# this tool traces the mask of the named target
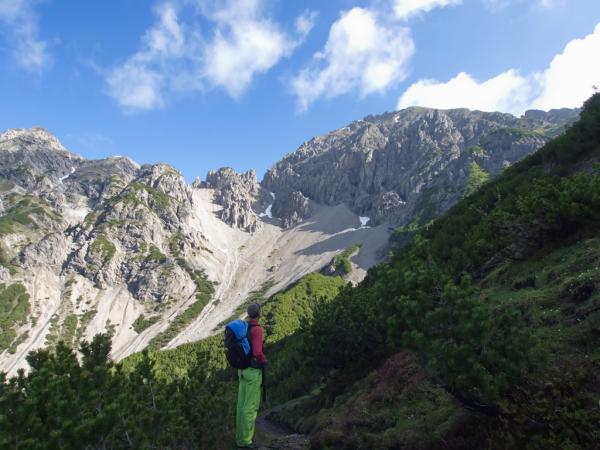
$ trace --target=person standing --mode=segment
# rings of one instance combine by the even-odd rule
[[[238,448],[249,449],[255,449],[257,447],[253,440],[255,429],[255,422],[260,403],[260,398],[263,374],[262,371],[266,364],[267,360],[263,352],[263,330],[259,323],[261,313],[260,306],[256,303],[249,305],[247,310],[248,318],[248,340],[250,344],[252,357],[248,368],[238,371],[239,385],[236,418],[236,443]]]

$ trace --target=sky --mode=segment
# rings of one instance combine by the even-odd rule
[[[463,107],[521,115],[525,110],[580,106],[600,83],[600,0],[233,0],[0,0],[0,130],[41,126],[57,136],[69,150],[91,159],[123,154],[141,163],[165,162],[174,166],[190,181],[212,169],[228,166],[240,171],[256,169],[259,179],[275,162],[307,140],[367,116],[416,105],[440,108]]]

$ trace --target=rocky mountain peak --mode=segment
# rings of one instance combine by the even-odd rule
[[[47,130],[39,128],[31,129],[15,129],[6,131],[0,135],[0,177],[4,178],[29,191],[38,193],[49,192],[58,186],[84,162],[83,158],[78,155],[66,151],[57,138],[50,134]]]
[[[57,138],[45,129],[38,127],[27,129],[10,129],[0,134],[0,143],[5,144],[0,147],[1,150],[19,149],[19,144],[22,145],[34,146],[51,150],[66,152],[66,150]],[[10,146],[11,141],[16,141],[11,144]]]
[[[251,193],[256,194],[259,188],[256,173],[253,169],[241,174],[229,167],[225,167],[214,171],[208,171],[206,179],[206,187],[214,189],[220,189],[235,186],[242,188]]]
[[[188,187],[182,174],[171,166],[163,163],[152,165],[143,165],[141,171],[140,180],[152,189],[154,189],[158,192],[170,197],[181,203],[190,201],[190,192]]]

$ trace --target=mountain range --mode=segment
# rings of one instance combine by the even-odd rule
[[[114,359],[120,359],[146,348],[171,348],[212,335],[224,321],[241,313],[243,304],[259,295],[267,296],[282,290],[312,271],[340,275],[353,284],[363,279],[368,269],[386,257],[392,245],[390,238],[421,229],[487,181],[562,133],[579,116],[579,110],[528,111],[520,118],[507,114],[475,111],[413,108],[364,118],[328,134],[311,139],[273,165],[259,181],[254,170],[242,174],[224,167],[188,184],[178,170],[165,164],[140,165],[123,156],[91,161],[65,149],[57,138],[42,128],[8,130],[0,135],[0,277],[4,314],[0,330],[0,369],[12,374],[24,365],[29,350],[54,345],[61,340],[72,346],[105,330],[111,334]]]

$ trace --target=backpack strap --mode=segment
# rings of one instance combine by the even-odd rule
[[[246,337],[250,346],[250,358],[253,359],[252,342],[251,338],[250,337],[250,332],[251,328],[256,327],[261,325],[257,324],[248,323]]]

